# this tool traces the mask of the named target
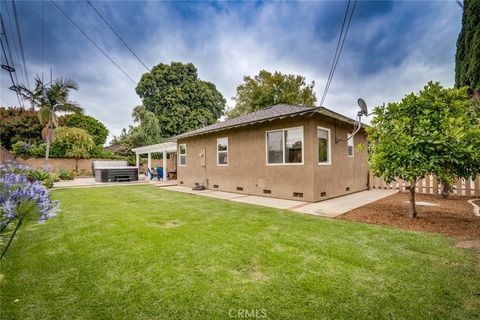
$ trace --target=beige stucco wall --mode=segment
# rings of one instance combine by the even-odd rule
[[[334,143],[334,122],[319,115],[314,117],[297,117],[273,121],[179,140],[178,145],[185,143],[187,147],[187,166],[177,166],[178,182],[186,186],[193,186],[197,183],[202,184],[205,175],[208,180],[208,188],[233,192],[307,201],[313,202],[365,189],[367,180],[366,151],[355,152],[355,158],[348,158],[346,142]],[[304,164],[266,165],[266,146],[265,137],[266,131],[302,126],[304,130]],[[317,161],[317,126],[331,128],[332,166],[318,166]],[[217,138],[228,137],[228,166],[217,166],[217,159],[216,146]],[[206,169],[202,167],[199,155],[204,147],[206,151]],[[337,136],[341,139],[341,134],[346,135],[346,128],[338,127],[341,123],[337,121]],[[366,141],[364,133],[355,136],[355,144]],[[294,192],[303,193],[303,197],[293,197]],[[264,194],[264,190],[271,190],[271,194]],[[320,192],[327,192],[325,197],[320,196]],[[350,186],[350,192],[345,191],[346,186]],[[242,187],[244,191],[239,191],[236,187]],[[218,184],[218,188],[213,187]]]

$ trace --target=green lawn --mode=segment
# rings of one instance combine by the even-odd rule
[[[480,291],[480,274],[476,258],[471,251],[453,248],[453,240],[445,237],[340,221],[323,219],[290,212],[241,204],[172,192],[144,185],[138,186],[54,190],[53,196],[62,202],[62,210],[59,217],[41,225],[34,223],[23,227],[2,265],[3,281],[1,285],[1,319],[229,319],[229,315],[239,317],[239,310],[257,310],[257,316],[267,315],[267,319],[321,319],[330,318],[455,319],[480,318],[480,296],[473,294]]]

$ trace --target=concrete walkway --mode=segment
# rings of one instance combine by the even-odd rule
[[[177,184],[176,180],[159,181],[156,179],[154,179],[149,182],[145,180],[145,175],[141,174],[138,181],[122,182],[96,182],[93,177],[86,177],[76,178],[72,180],[65,180],[54,182],[54,188],[60,188],[81,187],[104,186],[122,186],[134,184],[147,184],[149,183],[153,185],[160,186],[173,186]]]
[[[314,203],[266,197],[227,192],[210,190],[195,191],[188,187],[178,186],[159,186],[163,189],[191,194],[232,201],[281,209],[285,209],[317,216],[333,218],[354,209],[388,196],[396,192],[392,190],[376,190],[364,191],[343,196],[336,198]]]
[[[337,216],[372,202],[379,200],[397,192],[393,190],[370,190],[355,193],[319,202],[315,203],[310,203],[304,206],[294,209],[294,211],[310,214],[333,218]]]

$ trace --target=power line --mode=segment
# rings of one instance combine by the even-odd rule
[[[9,11],[7,0],[4,0],[5,7],[7,14],[9,25],[11,38],[13,43],[13,47],[16,55],[16,58],[21,68],[22,66],[20,56],[17,47],[17,45],[15,37],[13,25],[11,17],[10,10]],[[16,72],[15,75],[16,83],[19,84],[18,75],[19,72]],[[20,69],[20,76],[22,77],[22,73]]]
[[[12,0],[13,11],[14,13],[14,17],[16,25],[17,34],[19,42],[20,49],[22,57],[23,64],[25,73],[26,81],[27,86],[29,87],[29,81],[27,67],[25,60],[25,56],[24,51],[23,44],[21,36],[20,25],[19,26],[18,16],[16,8],[15,2],[16,1]]]
[[[97,14],[105,23],[117,37],[122,43],[136,58],[145,68],[147,71],[151,71],[150,70],[146,65],[138,56],[127,44],[120,36],[111,25],[95,7],[92,3],[91,1],[87,0],[87,2],[93,9]]]
[[[71,19],[55,2],[55,1],[51,0],[51,2],[65,17],[68,20],[98,49],[109,61],[113,64],[127,77],[133,82],[131,83],[137,84],[133,79],[133,78],[128,75],[108,54],[89,36],[84,32],[82,28]]]
[[[5,39],[5,43],[8,50],[11,64],[11,65],[15,70],[15,65],[14,60],[12,56],[10,45],[9,43],[7,34],[3,19],[3,15],[2,17],[0,13],[0,21],[3,32]],[[18,84],[18,79],[16,77],[17,81],[16,81]],[[9,65],[8,61],[7,60],[7,65]],[[16,76],[16,73],[15,74]]]
[[[323,106],[334,75],[336,70],[337,65],[342,51],[349,28],[353,15],[356,6],[357,0],[354,0],[354,2],[348,18],[348,21],[345,28],[345,22],[346,22],[349,11],[351,0],[349,0],[347,6],[344,17],[341,30],[337,44],[335,52],[334,57],[330,71],[321,101],[320,105]]]
[[[9,63],[7,55],[4,44],[4,42],[0,36],[0,43],[5,60],[6,64],[4,67],[2,64],[2,68],[6,70],[9,74],[13,87],[13,88],[16,93],[19,104],[19,105],[22,109],[23,107],[18,91],[16,89],[16,85],[14,79],[12,75],[15,71],[14,67],[9,66]],[[0,13],[0,18],[2,30],[2,33],[5,37],[5,42],[7,42],[6,31],[4,27],[3,18],[3,17]]]

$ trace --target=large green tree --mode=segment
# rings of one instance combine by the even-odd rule
[[[12,107],[8,108],[0,108],[0,144],[7,149],[10,150],[13,144],[17,142],[22,141],[32,144],[39,144],[42,140],[42,135],[41,135],[43,127],[39,120],[37,112],[20,108],[15,108]]]
[[[467,86],[480,93],[480,0],[464,0],[463,5],[463,9],[462,28],[457,41],[456,64],[455,70],[456,72],[456,87]]]
[[[22,97],[29,102],[30,102],[32,109],[37,108],[40,122],[44,127],[43,134],[46,142],[45,165],[48,166],[48,162],[51,142],[53,141],[55,134],[55,130],[58,126],[58,112],[73,113],[83,113],[83,109],[74,102],[69,99],[70,91],[73,90],[78,90],[78,85],[73,80],[65,78],[57,79],[45,84],[41,78],[37,76],[35,79],[35,86],[33,90],[30,90],[26,85],[19,85],[18,90]]]
[[[179,62],[172,62],[170,65],[161,63],[152,68],[151,72],[145,73],[136,87],[136,91],[142,100],[142,103],[146,110],[152,112],[158,119],[160,126],[160,135],[165,138],[191,130],[199,128],[205,125],[214,123],[220,118],[223,113],[226,102],[222,95],[216,88],[214,84],[202,80],[198,78],[196,67],[191,63],[184,64]]]
[[[92,138],[95,144],[98,145],[103,146],[107,139],[109,132],[108,128],[101,122],[93,117],[88,115],[78,114],[68,114],[59,117],[58,122],[59,122],[59,126],[64,127],[81,128],[87,131],[87,132]]]
[[[231,118],[278,104],[301,104],[309,106],[313,106],[316,102],[316,96],[313,90],[315,84],[312,80],[311,84],[307,84],[304,77],[300,75],[287,74],[283,74],[277,71],[273,73],[265,70],[261,70],[258,75],[253,77],[249,76],[244,76],[244,82],[237,87],[234,99],[236,104],[234,108],[227,112],[228,117]]]
[[[477,176],[480,172],[480,112],[468,95],[466,86],[459,89],[449,88],[444,88],[438,83],[429,82],[418,94],[411,93],[398,102],[389,103],[385,108],[377,107],[374,111],[375,116],[369,129],[369,141],[370,145],[369,160],[370,166],[373,173],[384,178],[387,184],[399,178],[408,183],[410,206],[409,214],[412,218],[416,217],[415,198],[415,186],[418,181],[427,175],[433,174],[443,181],[451,181],[456,178],[468,178]]]

